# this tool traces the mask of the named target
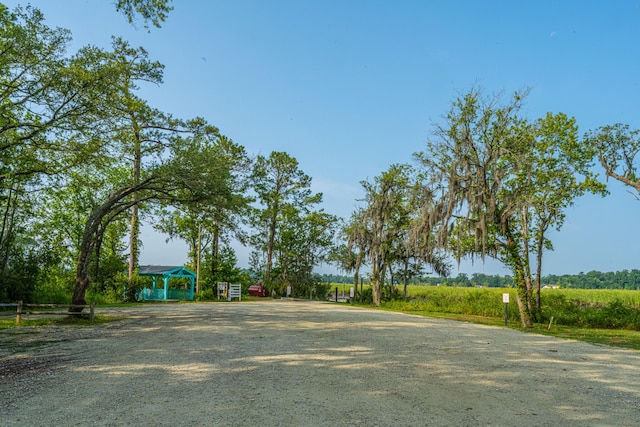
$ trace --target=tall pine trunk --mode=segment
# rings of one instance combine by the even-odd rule
[[[140,226],[139,223],[139,213],[137,201],[137,194],[135,191],[132,195],[132,199],[134,203],[131,209],[130,234],[129,243],[129,251],[128,286],[131,287],[135,271],[138,264],[138,254],[139,250],[138,243]],[[132,186],[138,185],[140,181],[141,167],[141,151],[138,136],[136,133],[136,141],[132,174]]]

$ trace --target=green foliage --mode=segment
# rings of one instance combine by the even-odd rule
[[[422,215],[425,229],[439,223],[435,239],[444,249],[451,250],[459,261],[463,257],[492,257],[501,261],[511,269],[518,296],[522,301],[520,317],[524,326],[530,326],[537,309],[532,286],[541,271],[542,252],[552,246],[547,234],[551,227],[559,229],[564,221],[564,210],[572,204],[574,199],[588,192],[604,194],[604,186],[597,182],[591,168],[595,151],[578,140],[576,120],[561,113],[551,114],[533,121],[521,117],[521,109],[528,92],[518,93],[504,102],[500,97],[487,98],[478,90],[472,90],[454,101],[444,125],[438,127],[426,150],[415,155],[424,167],[426,189],[441,195],[439,201]]]
[[[205,289],[204,289],[200,292],[196,293],[194,296],[194,300],[198,302],[207,301],[213,301],[217,299],[217,295],[213,288],[209,287]]]
[[[624,270],[616,272],[606,272],[592,271],[585,273],[582,272],[576,275],[550,275],[543,277],[542,284],[556,285],[563,288],[586,289],[617,289],[640,290],[640,269]]]
[[[33,301],[38,279],[41,273],[43,259],[42,255],[34,250],[30,242],[11,241],[11,239],[0,241],[0,254],[4,262],[0,267],[0,301]]]
[[[124,298],[133,298],[138,290],[145,286],[149,286],[149,279],[138,276],[134,276],[133,286],[129,287],[128,276],[125,265],[122,261],[120,264],[120,270],[111,275],[107,283],[94,282],[87,292],[87,300],[92,301],[97,304],[117,304],[128,300]],[[133,289],[129,292],[126,292],[129,288]]]
[[[554,292],[544,293],[544,303],[542,311],[543,317],[542,322],[551,322],[552,317],[554,323],[563,325],[599,328],[615,328],[635,330],[640,330],[640,302],[633,303],[623,302],[623,299],[603,300],[595,301],[586,293],[582,299],[570,298],[565,294]]]
[[[367,288],[362,289],[362,291],[358,292],[353,300],[354,303],[371,305],[374,303],[373,296],[373,289],[369,286],[365,287]]]
[[[246,195],[248,183],[247,175],[250,170],[251,162],[243,147],[234,143],[231,139],[221,135],[208,144],[202,144],[201,150],[205,152],[204,156],[195,151],[193,158],[204,157],[205,161],[215,165],[222,173],[209,175],[208,187],[215,190],[215,194],[201,200],[185,203],[178,207],[171,205],[163,206],[158,213],[160,220],[153,226],[173,238],[181,239],[188,245],[192,268],[196,268],[198,250],[201,255],[200,271],[205,282],[232,281],[230,270],[234,268],[236,263],[235,254],[229,252],[228,242],[233,238],[241,242],[247,241],[245,227],[253,210],[249,204],[254,200]]]
[[[224,246],[219,252],[217,258],[213,258],[210,253],[205,257],[204,270],[201,266],[201,277],[203,282],[209,284],[214,285],[218,282],[224,282],[245,284],[249,284],[252,280],[248,277],[248,273],[237,267],[237,258],[234,250],[228,246]]]
[[[168,4],[170,4],[172,0],[117,0],[115,4],[117,11],[122,13],[131,25],[136,22],[137,17],[142,18],[144,27],[148,28],[150,22],[154,26],[159,28],[166,19],[169,12],[174,8]]]
[[[614,125],[603,126],[586,134],[584,140],[585,145],[595,148],[598,152],[600,163],[606,173],[607,177],[611,177],[616,180],[636,190],[640,196],[640,180],[638,177],[638,170],[640,166],[640,130],[631,130],[629,126],[619,123]]]
[[[299,169],[297,160],[284,152],[272,152],[269,157],[257,156],[251,177],[254,189],[261,207],[253,219],[254,233],[251,240],[255,250],[252,260],[252,266],[263,271],[263,280],[268,290],[274,290],[282,296],[287,286],[292,286],[296,295],[307,292],[317,280],[313,275],[313,267],[328,257],[337,220],[334,216],[313,208],[322,201],[322,194],[311,192],[311,178]]]
[[[405,299],[397,299],[384,304],[384,306],[395,310],[413,312],[431,312],[460,314],[491,317],[504,317],[504,305],[502,301],[503,290],[489,289],[479,289],[432,287],[427,287],[418,295],[412,295]],[[513,319],[518,318],[518,310],[516,304],[509,304],[509,317]],[[513,289],[509,291],[513,294],[511,299],[515,301],[515,294]]]
[[[33,303],[45,303],[68,304],[69,302],[73,287],[74,273],[72,270],[62,268],[57,265],[49,265],[42,270],[37,283],[33,297]]]
[[[562,292],[568,292],[572,289],[583,289],[640,290],[640,269],[613,272],[607,272],[591,271],[586,273],[558,275],[546,275],[541,278],[542,285],[556,286],[562,288]],[[444,286],[459,287],[474,287],[507,288],[513,286],[513,278],[508,275],[489,275],[482,273],[474,273],[470,276],[462,273],[454,277],[417,277],[410,280],[410,285]],[[337,283],[353,283],[353,276],[324,274],[322,280]],[[606,294],[600,294],[599,297],[605,297]],[[421,289],[422,287],[412,289]]]
[[[118,290],[122,289],[122,299],[126,302],[134,302],[140,300],[139,296],[141,291],[146,287],[152,287],[152,278],[145,276],[139,276],[135,274],[130,278],[127,277],[127,282],[123,276],[121,275],[120,286],[118,286]]]
[[[14,333],[38,333],[36,332],[23,332],[22,328],[55,325],[73,325],[74,327],[91,326],[108,323],[121,319],[115,317],[96,314],[92,322],[87,318],[82,316],[62,317],[53,318],[33,316],[28,319],[23,318],[19,324],[16,324],[15,318],[7,319],[0,319],[0,330],[21,329]],[[13,351],[22,351],[26,348],[31,348],[31,344],[21,344]],[[51,342],[53,341],[35,341],[36,346]],[[13,333],[9,331],[8,333]]]
[[[596,328],[616,328],[634,330],[640,330],[640,295],[627,291],[572,291],[553,289],[543,291],[540,324],[546,325],[550,323],[554,325],[573,326]],[[396,298],[383,303],[381,307],[393,310],[426,314],[431,313],[443,313],[486,317],[498,320],[504,318],[504,306],[501,295],[506,291],[511,297],[508,307],[509,319],[513,321],[518,318],[518,309],[515,303],[515,289],[479,289],[420,286],[410,287],[410,296],[406,298]],[[369,303],[365,298],[360,302]]]
[[[150,59],[144,48],[135,48],[121,38],[114,38],[110,51],[90,46],[80,48],[76,54],[66,53],[72,39],[68,30],[47,28],[41,13],[33,7],[17,8],[12,12],[0,5],[0,36],[3,46],[0,58],[0,82],[4,82],[0,97],[0,208],[4,215],[0,235],[0,293],[1,299],[40,299],[46,302],[69,302],[70,270],[77,267],[72,300],[82,304],[86,294],[105,301],[132,300],[142,286],[135,277],[125,288],[122,274],[126,261],[122,241],[130,223],[132,244],[130,250],[134,266],[138,251],[137,210],[155,207],[177,214],[160,223],[171,236],[187,240],[194,266],[199,225],[204,229],[203,285],[211,287],[219,280],[250,285],[251,279],[237,268],[235,256],[223,246],[232,238],[247,241],[243,226],[252,213],[247,180],[253,164],[244,150],[202,119],[180,120],[151,107],[138,93],[141,82],[161,84],[164,65]],[[309,209],[323,198],[310,192],[310,178],[298,170],[296,160],[284,153],[275,153],[254,171],[256,189],[276,219],[282,214],[287,219],[278,225],[279,240],[272,240],[271,249],[277,251],[281,282],[303,287],[313,287],[312,267],[322,259],[331,239],[334,216]],[[138,18],[158,27],[171,9],[169,0],[118,0],[115,7],[131,21]],[[285,184],[282,192],[274,191],[267,174],[276,169],[281,173],[275,185]]]

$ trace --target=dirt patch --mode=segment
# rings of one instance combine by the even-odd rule
[[[64,360],[56,356],[51,357],[43,356],[17,356],[19,357],[5,358],[0,361],[0,381],[7,382],[14,380],[19,380],[37,376],[45,372],[50,373],[54,367],[60,364]]]
[[[640,352],[547,337],[501,328],[349,307],[344,305],[285,301],[263,301],[247,303],[213,303],[133,307],[116,313],[129,317],[117,322],[80,328],[64,327],[43,327],[33,334],[14,335],[11,342],[1,343],[0,369],[0,425],[103,425],[330,426],[525,426],[619,426],[640,424]],[[16,353],[6,349],[17,344],[16,337],[41,343]]]

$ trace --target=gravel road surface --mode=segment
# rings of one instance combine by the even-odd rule
[[[0,332],[0,425],[8,426],[484,426],[640,426],[640,352],[545,337],[507,329],[358,308],[343,305],[297,301],[267,300],[258,302],[148,305],[110,311],[124,320],[87,327],[58,326],[20,329]]]

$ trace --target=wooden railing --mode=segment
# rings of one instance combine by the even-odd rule
[[[55,311],[37,310],[28,310],[35,308],[68,308],[66,309],[76,308],[89,309],[90,322],[94,322],[95,307],[93,301],[88,305],[58,304],[31,304],[20,301],[18,303],[0,304],[0,307],[16,307],[16,323],[20,323],[21,319],[23,315],[65,315],[70,316],[85,315],[85,312],[78,312],[67,310],[66,312],[59,310]]]

